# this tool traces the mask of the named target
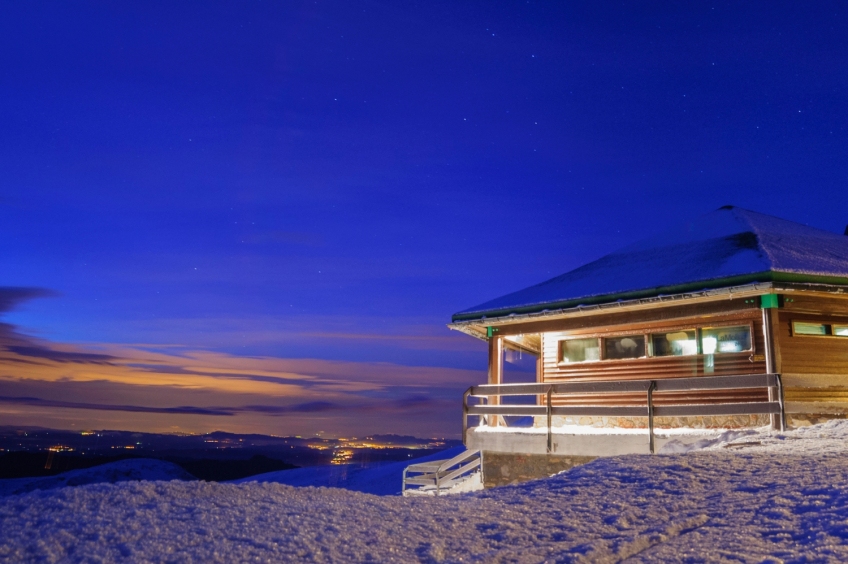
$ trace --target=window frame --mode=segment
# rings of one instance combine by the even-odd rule
[[[847,339],[848,335],[838,335],[835,328],[843,328],[848,329],[848,321],[837,321],[825,320],[827,321],[802,319],[790,319],[790,337],[812,338],[839,339]],[[819,334],[801,333],[797,332],[796,327],[798,323],[823,325],[825,328],[825,334]]]
[[[668,358],[679,358],[696,357],[702,354],[701,329],[700,327],[687,326],[684,328],[675,328],[659,332],[659,331],[648,333],[648,335],[650,342],[650,353],[649,358],[665,359]],[[679,332],[688,332],[691,331],[695,333],[696,352],[694,354],[684,355],[655,355],[654,342],[653,336],[657,335],[667,335],[668,333]]]
[[[834,336],[832,333],[832,324],[815,321],[792,320],[790,324],[791,330],[791,336],[808,337],[825,337]],[[797,324],[820,325],[824,327],[825,331],[823,334],[813,333],[804,333],[797,330]]]
[[[831,332],[828,336],[839,338],[848,338],[848,335],[841,335],[836,333],[836,327],[848,329],[848,323],[831,323],[830,326]]]
[[[648,344],[649,340],[649,334],[637,332],[628,332],[628,333],[617,335],[608,335],[600,338],[601,344],[601,359],[608,361],[631,361],[651,358],[651,351]],[[645,356],[609,359],[606,354],[607,339],[616,339],[629,338],[632,337],[641,337],[643,341],[644,353]]]
[[[582,364],[588,364],[602,362],[604,361],[602,337],[592,335],[586,336],[576,335],[565,338],[558,339],[557,346],[557,365],[562,366],[570,366]],[[598,344],[599,351],[597,360],[568,361],[566,362],[563,358],[563,343],[568,341],[583,340],[588,340],[590,339],[595,339]]]
[[[737,327],[747,327],[750,337],[750,348],[744,351],[728,352],[716,352],[711,354],[720,356],[739,355],[755,355],[757,351],[756,335],[754,329],[754,323],[751,319],[725,323],[702,325],[679,325],[649,330],[619,330],[602,333],[574,334],[557,338],[557,352],[556,363],[558,367],[565,367],[588,364],[603,363],[638,362],[653,360],[661,361],[702,358],[710,355],[703,353],[703,330]],[[697,353],[693,355],[672,355],[658,356],[654,355],[652,334],[663,332],[687,331],[696,331],[696,339]],[[645,356],[633,358],[615,359],[606,358],[605,351],[605,339],[632,336],[641,335],[645,340]],[[563,342],[583,339],[596,339],[599,347],[599,360],[588,360],[572,362],[564,362],[562,355]],[[847,335],[839,338],[848,338]]]
[[[752,355],[756,353],[756,348],[755,335],[753,327],[753,322],[746,323],[738,323],[723,325],[710,325],[698,327],[698,343],[699,355],[703,356],[716,355],[744,354],[748,353]],[[705,353],[703,351],[703,331],[706,329],[713,329],[730,328],[732,327],[747,327],[749,332],[750,340],[750,348],[742,351]]]

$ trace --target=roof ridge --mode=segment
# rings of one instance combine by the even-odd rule
[[[712,289],[730,284],[761,282],[789,277],[794,281],[823,281],[848,287],[848,237],[826,230],[734,206],[723,206],[711,212],[620,248],[569,271],[534,285],[488,301],[458,313],[455,319],[478,318],[492,314],[539,311],[568,304],[603,303],[632,296],[658,295],[668,291]]]
[[[761,215],[776,219],[781,219],[776,217],[765,214],[760,214],[757,212],[736,206],[725,206],[719,209],[729,209],[734,215],[738,219],[744,222],[755,236],[757,248],[761,254],[765,257],[770,269],[774,268],[776,262],[773,254],[763,243],[763,233],[752,220],[751,215]]]

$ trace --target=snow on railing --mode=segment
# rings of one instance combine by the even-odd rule
[[[403,477],[402,494],[405,496],[415,492],[425,493],[431,491],[437,496],[455,486],[475,471],[482,473],[482,454],[480,450],[466,450],[454,458],[420,463],[410,465],[404,470]],[[408,489],[409,485],[418,487],[413,489]],[[482,485],[482,474],[480,480]]]

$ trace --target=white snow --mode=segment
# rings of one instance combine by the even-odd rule
[[[401,483],[404,469],[410,464],[452,458],[464,451],[464,447],[459,446],[427,456],[400,462],[359,466],[355,465],[346,465],[311,467],[271,472],[234,481],[232,483],[271,482],[300,487],[310,486],[323,487],[334,487],[379,495],[400,495],[402,487]]]
[[[69,471],[54,476],[0,480],[0,496],[4,496],[29,492],[35,490],[49,490],[69,486],[77,486],[98,483],[113,483],[132,480],[166,481],[175,480],[191,480],[195,479],[178,465],[168,462],[152,459],[128,459],[84,469]]]
[[[618,562],[629,557],[629,562],[848,562],[848,421],[839,421],[783,433],[761,431],[712,443],[704,450],[675,454],[633,455],[600,459],[547,479],[468,494],[435,498],[379,496],[333,488],[296,488],[275,483],[127,482],[67,487],[0,498],[0,561],[85,562],[117,561],[222,562],[246,561],[351,562]]]

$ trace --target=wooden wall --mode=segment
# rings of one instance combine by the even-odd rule
[[[848,324],[848,299],[810,294],[786,294],[782,306],[778,311],[775,333],[778,354],[777,358],[778,370],[783,374],[788,411],[796,413],[848,413],[848,337],[793,335],[792,326],[793,321],[833,324]]]
[[[763,318],[758,299],[733,298],[693,304],[665,305],[652,309],[588,314],[569,318],[525,321],[497,326],[501,335],[541,335],[538,381],[547,382],[663,378],[760,373],[766,372]],[[789,421],[817,420],[811,414],[848,416],[848,337],[792,335],[792,321],[800,321],[848,325],[848,295],[786,290],[781,293],[781,307],[770,311],[775,350],[775,371],[782,373]],[[601,361],[568,365],[558,363],[558,341],[567,337],[637,334],[743,323],[752,325],[753,352],[714,355],[714,369],[710,374],[705,371],[703,355]],[[603,404],[612,401],[644,405],[644,397],[638,396],[559,398],[558,403]],[[730,392],[736,400],[760,401],[766,398],[765,390],[743,390]],[[727,399],[712,392],[686,393],[686,398],[705,403]],[[662,394],[655,394],[657,404],[663,404]]]
[[[542,381],[549,382],[654,379],[717,375],[766,373],[764,336],[762,324],[761,310],[747,308],[740,311],[702,316],[678,317],[673,316],[659,321],[634,321],[624,324],[592,326],[591,320],[584,319],[580,328],[542,333]],[[571,364],[558,364],[558,342],[567,337],[608,337],[620,335],[673,331],[698,327],[748,324],[752,326],[753,352],[713,354],[714,368],[712,372],[705,372],[705,355],[614,360]],[[695,392],[668,394],[655,394],[655,402],[660,405],[670,400],[679,401],[682,397],[704,403],[732,400],[761,401],[767,399],[767,392],[762,389],[719,392]],[[630,395],[615,395],[605,394],[597,396],[572,396],[557,399],[558,404],[580,404],[629,403],[642,406],[645,401],[644,394]]]

